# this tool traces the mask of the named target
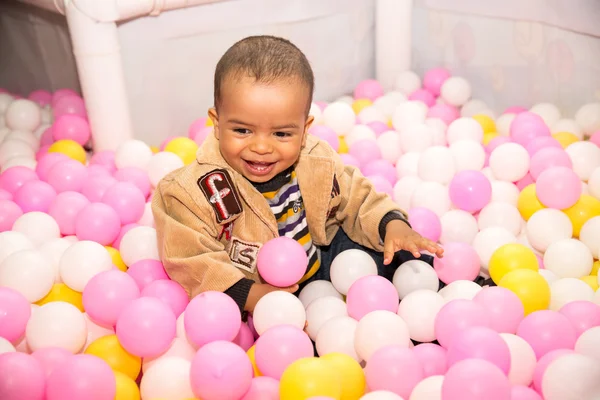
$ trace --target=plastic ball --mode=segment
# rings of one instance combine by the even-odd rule
[[[588,136],[595,132],[600,130],[600,102],[593,103],[588,103],[584,105],[579,108],[575,115],[575,120],[582,130],[584,134]]]
[[[499,146],[491,152],[489,162],[490,167],[495,177],[500,180],[515,182],[524,177],[527,173],[530,167],[530,158],[526,149],[521,145],[517,143],[506,143]]]
[[[332,296],[324,296],[314,300],[306,307],[307,323],[306,332],[313,341],[317,339],[319,331],[329,320],[339,317],[348,316],[348,310],[345,302],[340,298]]]
[[[424,371],[419,359],[410,349],[397,345],[395,346],[385,346],[376,351],[371,357],[365,369],[365,374],[368,386],[372,390],[387,390],[397,394],[405,398],[409,396],[416,384],[424,378]]]
[[[517,269],[506,274],[498,284],[498,286],[508,289],[517,295],[523,304],[525,315],[528,315],[536,311],[548,309],[551,295],[549,283],[537,272],[529,269]]]
[[[257,262],[257,268],[262,278],[268,283],[274,286],[281,287],[287,287],[297,283],[306,272],[308,261],[307,253],[302,246],[296,240],[283,236],[269,241],[262,246],[258,253]]]
[[[489,266],[489,272],[494,282],[498,284],[506,274],[517,269],[529,269],[534,271],[538,271],[538,262],[536,257],[532,250],[521,244],[515,243],[511,243],[502,246],[495,250],[490,259]]]
[[[121,225],[119,216],[115,210],[107,204],[101,203],[89,203],[80,210],[75,220],[75,234],[79,240],[83,240],[96,242],[102,245],[108,245],[114,242],[119,233]]]
[[[406,323],[408,327],[410,339],[421,342],[430,342],[436,339],[434,328],[435,320],[439,311],[445,303],[443,297],[439,294],[430,290],[420,289],[410,293],[404,297],[398,309],[397,313]]]
[[[80,144],[73,140],[67,139],[63,139],[55,142],[48,148],[48,153],[60,153],[85,165],[87,159],[85,150],[83,148]]]
[[[82,294],[73,290],[63,283],[55,283],[49,293],[40,300],[35,303],[40,306],[51,302],[60,301],[69,303],[73,305],[78,308],[81,312],[85,312],[82,300]]]
[[[39,105],[30,100],[24,99],[16,99],[9,104],[4,114],[6,125],[13,130],[35,131],[41,122],[41,114]]]
[[[475,212],[480,210],[490,201],[492,193],[492,187],[490,182],[481,172],[468,170],[457,173],[450,182],[449,191],[449,195],[451,200],[454,205],[463,210],[471,212]]]
[[[394,89],[397,90],[406,95],[413,92],[421,87],[421,79],[419,75],[413,71],[407,70],[399,73],[396,78],[394,82]]]
[[[448,104],[455,106],[460,106],[466,103],[470,99],[471,95],[471,86],[467,80],[461,77],[448,77],[441,86],[440,91],[440,95],[443,100]]]
[[[53,122],[52,129],[53,137],[55,141],[67,139],[72,140],[83,146],[88,142],[91,136],[91,132],[89,124],[85,119],[77,115],[67,114],[59,117]]]
[[[590,274],[593,266],[593,257],[591,251],[579,240],[569,238],[556,241],[549,245],[544,254],[544,264],[545,268],[553,272],[558,276],[562,278],[579,278]]]
[[[421,289],[425,289],[435,291],[439,288],[439,282],[437,274],[429,264],[421,260],[410,260],[401,264],[394,273],[392,281],[398,293],[400,301],[411,292]]]
[[[355,349],[359,357],[368,362],[371,356],[378,350],[383,347],[390,345],[398,345],[404,347],[408,347],[410,340],[410,335],[406,322],[399,316],[396,313],[384,310],[378,310],[365,315],[358,323],[355,334]]]
[[[447,284],[451,283],[458,280],[474,280],[479,274],[480,267],[478,254],[469,244],[458,242],[452,242],[444,244],[444,258],[434,258],[434,268],[440,280]]]
[[[50,260],[47,260],[38,250],[30,249],[17,249],[13,253],[6,256],[0,263],[0,286],[6,287],[16,290],[26,297],[28,301],[32,303],[40,300],[49,293],[54,282],[54,270]],[[27,241],[27,245],[31,245],[31,241]]]
[[[586,194],[582,194],[575,204],[570,207],[563,210],[564,214],[569,218],[573,226],[573,237],[579,237],[582,228],[587,221],[597,216],[600,216],[600,200]]]
[[[198,149],[198,144],[191,139],[184,137],[178,137],[173,139],[165,146],[164,151],[173,153],[177,155],[181,158],[185,165],[188,165],[196,159],[196,153]]]
[[[121,240],[119,248],[123,260],[126,265],[130,266],[138,261],[147,259],[158,260],[160,259],[157,246],[156,230],[154,228],[145,226],[136,226],[125,233]]]
[[[445,376],[442,386],[442,398],[468,400],[474,400],[481,399],[481,394],[485,392],[488,398],[493,394],[494,399],[511,399],[511,386],[508,379],[501,369],[488,361],[480,359],[467,359],[457,363],[450,368]]]
[[[194,297],[187,306],[184,315],[184,324],[188,339],[197,346],[200,347],[208,343],[218,340],[225,340],[230,341],[234,339],[240,330],[241,321],[241,317],[239,308],[232,298],[221,292],[208,291],[200,294]]]
[[[35,358],[29,355],[18,352],[0,353],[0,389],[3,399],[10,400],[26,400],[42,400],[46,398],[45,393],[46,379],[42,364]]]
[[[86,348],[85,353],[100,358],[106,362],[113,370],[121,372],[131,379],[136,379],[141,371],[141,358],[128,353],[120,344],[116,335],[108,335],[99,338],[94,341]]]
[[[263,332],[256,342],[255,349],[255,358],[257,367],[264,376],[268,376],[279,380],[287,367],[298,359],[310,357],[314,354],[312,344],[308,335],[298,328],[290,325],[278,325],[270,328]]]
[[[115,400],[140,400],[140,391],[137,384],[133,379],[122,373],[118,371],[113,370],[115,376],[116,384],[116,389]]]
[[[333,102],[326,107],[322,114],[323,120],[323,124],[331,128],[339,135],[343,135],[349,133],[356,123],[356,119],[354,111],[350,105],[342,102]]]
[[[10,342],[14,342],[24,334],[26,326],[31,314],[31,308],[28,299],[22,294],[16,290],[6,287],[0,287],[0,337],[7,339]]]
[[[386,279],[377,275],[371,275],[362,277],[355,281],[349,289],[347,295],[348,315],[358,320],[370,312],[377,310],[386,310],[396,312],[398,308],[399,299],[398,292],[394,286]]]
[[[152,151],[148,145],[139,140],[128,140],[119,145],[119,146],[115,152],[115,164],[118,169],[122,169],[128,167],[136,167],[145,170],[147,167],[153,155]]]
[[[87,333],[87,328],[85,319],[82,313],[73,305],[69,303],[60,301],[55,301],[43,305],[33,312],[26,328],[26,337],[27,343],[32,351],[48,347],[60,347],[69,351],[74,354],[80,351],[83,347],[86,341]]]

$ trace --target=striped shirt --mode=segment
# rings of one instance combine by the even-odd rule
[[[309,260],[306,273],[300,283],[314,275],[320,266],[320,262],[316,246],[312,242],[307,223],[305,210],[301,195],[297,181],[295,170],[289,170],[272,179],[275,185],[262,186],[256,185],[267,201],[274,215],[277,222],[278,230],[280,236],[285,236],[293,239],[302,245],[307,254]]]

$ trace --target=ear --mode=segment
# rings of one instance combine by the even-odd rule
[[[304,131],[303,130],[302,147],[304,147],[305,146],[308,134],[309,134],[308,131],[314,121],[314,117],[311,115],[309,115],[305,124]]]
[[[213,131],[216,139],[219,140],[219,125],[218,114],[216,108],[213,107],[208,110],[208,115],[211,120],[212,120],[213,124]]]

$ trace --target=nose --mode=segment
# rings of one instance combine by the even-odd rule
[[[270,139],[268,138],[262,137],[262,135],[256,135],[256,136],[248,148],[253,152],[261,155],[273,153],[273,147]]]

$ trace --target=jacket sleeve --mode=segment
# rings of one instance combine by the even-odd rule
[[[334,153],[333,157],[335,162],[335,172],[339,185],[341,201],[335,217],[341,224],[342,228],[352,240],[366,247],[379,251],[383,251],[383,242],[385,234],[385,225],[392,220],[397,219],[404,221],[408,224],[407,215],[387,194],[377,192],[370,180],[363,176],[359,169],[353,166],[345,166],[338,154]]]
[[[159,253],[166,272],[172,280],[177,281],[187,292],[191,298],[204,291],[217,291],[226,292],[229,288],[239,289],[240,283],[248,281],[240,270],[233,266],[223,244],[216,239],[218,234],[216,225],[209,222],[215,219],[210,208],[204,209],[193,201],[191,197],[179,183],[173,180],[163,179],[155,190],[152,201],[152,209],[155,221]],[[238,300],[234,298],[243,309]]]

